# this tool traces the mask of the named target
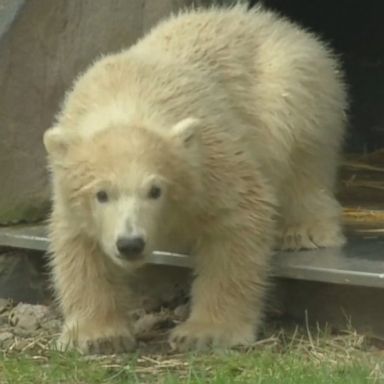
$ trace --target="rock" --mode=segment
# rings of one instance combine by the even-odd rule
[[[43,321],[41,324],[41,328],[49,332],[50,333],[58,333],[60,330],[62,325],[62,321],[58,319],[50,319],[46,321]]]
[[[9,316],[9,323],[18,330],[28,332],[33,332],[40,328],[44,318],[48,317],[49,313],[49,309],[47,306],[39,305],[33,305],[29,304],[19,303],[11,312]]]

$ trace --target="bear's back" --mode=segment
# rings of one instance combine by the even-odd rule
[[[253,66],[258,55],[261,59],[260,64],[270,64],[278,59],[286,65],[298,55],[312,54],[316,51],[323,56],[326,51],[324,44],[320,43],[314,35],[274,12],[258,7],[250,10],[242,5],[237,5],[230,8],[221,7],[201,8],[185,10],[166,19],[157,25],[132,48],[137,51],[144,52],[150,52],[165,57],[169,56],[174,60],[181,62],[194,63],[199,66],[203,64],[220,67],[226,65],[233,67],[234,63]],[[269,56],[267,52],[273,52]]]
[[[80,78],[67,101],[61,122],[68,121],[67,125],[89,134],[119,122],[131,122],[155,129],[167,129],[186,117],[199,118],[208,126],[233,138],[238,138],[270,173],[288,163],[293,148],[315,139],[322,145],[327,145],[331,137],[337,141],[342,132],[343,125],[339,123],[345,107],[345,92],[338,74],[338,64],[327,47],[314,36],[284,18],[261,8],[250,11],[241,5],[230,8],[215,8],[184,11],[163,21],[132,47],[119,53],[105,57],[94,65]]]

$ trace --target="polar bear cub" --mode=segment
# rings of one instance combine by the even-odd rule
[[[314,35],[270,11],[260,8],[249,10],[239,5],[235,7],[187,10],[165,20],[129,49],[102,58],[81,74],[68,94],[55,124],[44,136],[53,182],[53,210],[50,224],[51,262],[55,287],[65,321],[60,343],[91,353],[119,352],[133,348],[135,343],[127,315],[136,300],[129,286],[130,277],[141,273],[149,254],[156,250],[187,252],[193,261],[195,277],[192,288],[190,318],[172,331],[169,343],[178,350],[253,343],[262,317],[268,269],[273,248],[292,249],[340,246],[345,242],[340,225],[340,207],[334,196],[335,178],[346,118],[346,92],[339,64],[331,50]]]

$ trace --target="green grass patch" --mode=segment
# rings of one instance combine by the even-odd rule
[[[324,334],[315,336],[296,333],[288,337],[282,333],[259,342],[253,347],[247,350],[220,351],[201,354],[183,354],[175,355],[138,353],[134,355],[87,357],[74,353],[61,353],[47,349],[36,352],[20,353],[6,352],[0,359],[0,384],[68,384],[131,383],[192,384],[208,383],[217,384],[239,383],[244,384],[350,384],[379,383],[384,382],[384,363],[380,356],[382,351],[370,348],[364,338],[354,333],[350,334],[332,336]]]

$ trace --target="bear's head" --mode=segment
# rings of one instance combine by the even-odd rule
[[[127,267],[142,264],[148,255],[155,250],[167,250],[167,241],[178,242],[188,231],[188,213],[193,212],[197,204],[201,182],[199,159],[200,148],[198,130],[198,119],[187,118],[174,125],[171,129],[153,130],[135,124],[122,124],[109,127],[86,137],[74,130],[55,127],[45,132],[44,141],[52,173],[56,211],[60,211],[70,223],[73,231],[78,231],[95,240],[99,247],[118,265]]]

